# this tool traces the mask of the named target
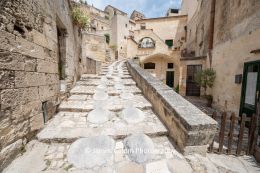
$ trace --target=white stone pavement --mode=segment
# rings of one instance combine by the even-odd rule
[[[195,154],[184,156],[178,152],[170,141],[167,136],[168,132],[164,126],[153,111],[152,106],[143,96],[140,89],[136,87],[136,83],[133,81],[126,68],[123,61],[119,61],[109,65],[103,65],[101,75],[83,75],[76,85],[71,91],[71,95],[66,101],[62,102],[59,108],[59,112],[46,126],[37,136],[37,140],[32,141],[25,147],[26,151],[4,170],[4,173],[36,173],[40,172],[51,173],[61,173],[65,172],[82,173],[194,173],[249,173],[260,172],[260,169],[252,157],[247,156],[241,157],[230,156],[224,155],[210,154],[203,156]]]

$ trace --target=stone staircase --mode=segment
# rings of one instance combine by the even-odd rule
[[[78,173],[165,173],[222,172],[227,170],[232,173],[241,170],[244,172],[253,172],[253,169],[247,170],[240,161],[228,158],[224,158],[213,155],[205,157],[198,155],[192,155],[185,157],[176,150],[172,143],[168,138],[168,131],[155,114],[149,101],[143,96],[141,91],[136,85],[129,73],[123,61],[119,61],[112,64],[102,66],[102,71],[100,75],[84,74],[70,92],[70,97],[61,103],[57,114],[37,136],[37,141],[30,142],[26,147],[26,151],[23,156],[15,160],[4,172],[11,173],[33,173],[37,172],[56,173],[72,172]],[[106,82],[108,98],[105,107],[109,113],[109,120],[102,123],[91,123],[88,119],[91,113],[98,106],[96,101],[93,99],[98,87],[103,84],[104,76],[108,79]],[[145,115],[142,120],[135,121],[136,115],[126,118],[124,113],[129,106],[130,102],[136,108]],[[131,99],[127,99],[121,96],[124,92],[135,95]],[[123,90],[115,89],[118,83],[123,84]],[[237,165],[229,169],[227,165],[234,162]],[[135,123],[128,122],[129,118]],[[227,163],[219,163],[223,160]],[[113,68],[112,74],[108,75]],[[218,165],[212,163],[217,161]],[[118,74],[121,69],[122,73]]]

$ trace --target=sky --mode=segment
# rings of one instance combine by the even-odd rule
[[[177,8],[179,9],[181,5],[181,0],[87,0],[88,4],[92,5],[92,4],[96,7],[102,10],[108,5],[111,5],[129,14],[130,16],[134,9],[135,10],[142,12],[146,17],[147,18],[160,17],[165,16],[168,9],[171,8]]]

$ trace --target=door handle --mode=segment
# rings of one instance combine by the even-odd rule
[[[259,90],[258,92],[257,90],[256,95],[257,101],[259,98]]]

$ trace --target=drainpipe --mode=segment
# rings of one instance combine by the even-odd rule
[[[216,0],[212,0],[211,3],[211,7],[210,20],[209,35],[209,44],[208,48],[209,52],[209,58],[210,68],[212,68],[212,53],[214,41],[214,33],[215,17],[215,12]]]

